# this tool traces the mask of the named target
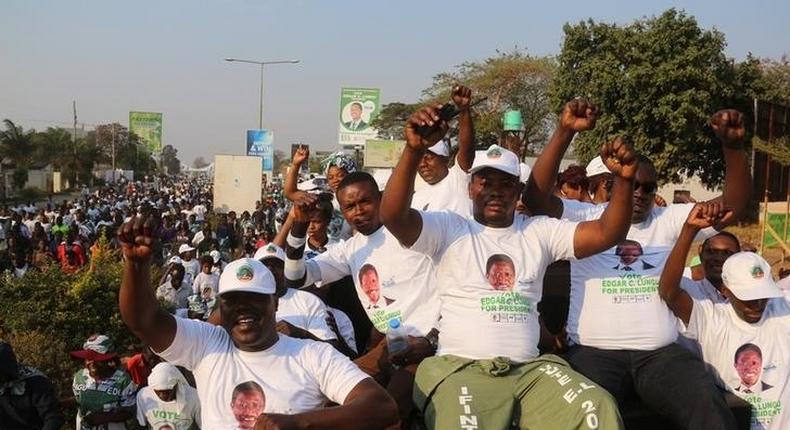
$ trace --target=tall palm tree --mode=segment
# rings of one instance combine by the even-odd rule
[[[24,131],[22,127],[15,125],[10,119],[4,119],[5,130],[0,131],[0,166],[5,159],[12,161],[20,174],[14,177],[15,186],[19,187],[23,186],[27,181],[27,170],[33,160],[34,139],[35,131],[33,130]]]

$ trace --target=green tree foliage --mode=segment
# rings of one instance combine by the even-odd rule
[[[162,163],[168,174],[176,174],[180,173],[181,163],[178,157],[178,150],[171,145],[165,145],[162,150]]]
[[[407,104],[399,102],[393,102],[384,105],[376,118],[371,123],[371,127],[377,130],[378,137],[384,139],[404,139],[404,128],[405,122],[410,115],[422,105],[418,103],[412,104]]]
[[[156,163],[144,145],[140,145],[136,135],[129,132],[128,128],[118,123],[97,125],[94,131],[88,133],[86,141],[89,146],[95,146],[99,154],[99,162],[107,164],[111,163],[114,142],[117,169],[134,170],[138,177],[154,172],[156,168]]]
[[[63,273],[57,265],[42,271],[30,271],[22,278],[15,278],[7,274],[0,275],[0,338],[6,339],[12,343],[21,361],[38,368],[53,379],[62,397],[69,397],[72,374],[83,364],[70,358],[69,351],[80,349],[86,338],[94,333],[105,333],[113,339],[119,352],[124,353],[127,347],[138,343],[121,321],[118,309],[118,294],[122,273],[122,265],[117,254],[108,249],[106,241],[101,239],[100,250],[94,254],[91,267],[74,274]]]
[[[575,142],[575,152],[584,163],[596,155],[602,141],[616,134],[626,134],[633,139],[639,151],[651,157],[655,163],[662,182],[679,180],[681,174],[697,174],[707,186],[721,184],[724,168],[720,148],[706,124],[708,117],[721,108],[735,108],[749,114],[752,97],[759,96],[759,63],[752,57],[738,64],[724,55],[725,39],[723,34],[715,30],[702,30],[694,18],[671,8],[660,16],[640,20],[625,26],[588,21],[564,26],[565,38],[559,61],[559,69],[552,88],[552,103],[557,112],[566,101],[578,96],[586,97],[597,103],[602,111],[595,130],[582,134]]]
[[[790,57],[787,55],[783,55],[780,60],[766,59],[761,60],[762,82],[765,92],[764,99],[772,102],[790,106]]]
[[[15,124],[8,118],[3,121],[6,130],[0,131],[0,161],[7,159],[13,162],[16,169],[13,179],[14,186],[21,189],[27,181],[28,177],[28,168],[34,160],[33,155],[35,130],[31,130],[25,131],[22,127]]]
[[[477,141],[480,146],[488,146],[493,143],[497,143],[502,133],[502,119],[505,111],[512,109],[521,111],[525,128],[522,143],[526,153],[533,153],[540,150],[547,140],[548,133],[554,121],[554,117],[549,104],[549,86],[556,70],[556,61],[550,57],[537,57],[529,55],[523,50],[516,48],[510,52],[499,52],[494,56],[478,62],[465,62],[456,67],[455,71],[436,75],[431,86],[423,91],[423,103],[443,103],[450,99],[450,93],[454,84],[458,83],[474,89],[474,99],[487,96],[486,100],[473,109]]]

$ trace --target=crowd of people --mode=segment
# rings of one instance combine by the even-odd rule
[[[518,144],[508,139],[476,152],[470,89],[459,85],[451,93],[457,112],[457,147],[447,139],[449,124],[436,107],[425,107],[412,114],[405,125],[406,145],[388,181],[372,177],[341,151],[323,160],[323,180],[300,174],[310,152],[298,148],[280,190],[269,189],[252,213],[219,213],[212,209],[210,181],[163,177],[155,184],[102,189],[71,204],[39,210],[30,205],[6,211],[4,263],[9,277],[54,264],[70,272],[90,263],[96,240],[102,236],[121,251],[125,265],[118,306],[124,323],[147,348],[134,358],[121,361],[107,335],[93,334],[72,356],[85,364],[73,377],[78,429],[120,429],[135,425],[156,429],[427,428],[431,429],[624,428],[621,410],[634,399],[678,428],[737,428],[723,393],[736,393],[752,406],[752,429],[781,429],[790,426],[786,410],[790,352],[790,309],[764,258],[742,249],[738,238],[724,228],[740,219],[750,198],[751,180],[745,149],[742,114],[731,109],[713,113],[709,125],[720,143],[726,166],[723,195],[706,203],[689,202],[688,195],[668,203],[657,195],[658,176],[647,154],[638,154],[625,136],[602,143],[600,154],[585,167],[572,166],[558,174],[560,161],[575,135],[594,128],[599,114],[595,104],[579,99],[566,103],[549,142],[531,169],[520,161]],[[567,320],[559,330],[550,330],[539,310],[548,265],[569,260],[570,295]],[[34,372],[4,370],[0,382],[0,399],[4,399]],[[693,272],[686,265],[694,241],[702,241]],[[16,413],[16,423],[33,423],[35,412]],[[34,422],[63,422],[56,410]],[[163,268],[158,283],[151,282],[151,272]]]

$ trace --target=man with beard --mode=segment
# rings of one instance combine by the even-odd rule
[[[174,317],[159,307],[150,285],[151,258],[155,248],[156,214],[137,215],[121,227],[119,235],[125,261],[123,280],[119,296],[121,316],[131,331],[168,362],[185,367],[193,372],[201,402],[201,422],[205,428],[233,428],[237,423],[230,409],[234,387],[244,381],[256,381],[267,394],[266,409],[257,417],[256,427],[292,428],[298,423],[312,428],[331,429],[360,429],[383,428],[397,423],[396,406],[386,392],[329,344],[291,338],[277,334],[275,313],[277,306],[276,285],[272,273],[258,260],[243,258],[230,263],[220,277],[218,296],[221,326],[215,326],[205,322]],[[329,400],[338,403],[338,407],[322,409]]]
[[[691,428],[735,428],[734,419],[704,366],[693,354],[675,343],[678,335],[677,319],[658,296],[657,282],[667,258],[694,204],[677,204],[654,208],[658,177],[656,168],[648,158],[642,156],[635,176],[631,225],[626,239],[641,244],[644,261],[649,261],[651,266],[633,267],[628,272],[617,270],[619,257],[612,248],[586,259],[571,262],[571,292],[567,331],[571,347],[565,357],[573,367],[611,392],[621,405],[634,390],[646,406],[679,425]],[[712,116],[710,124],[722,145],[726,167],[723,196],[718,199],[734,213],[725,222],[732,222],[745,208],[749,199],[751,179],[743,143],[745,131],[741,114],[733,110],[722,110]],[[550,142],[534,166],[533,175],[523,201],[534,213],[576,221],[596,219],[607,206],[559,199],[549,194],[561,158],[570,140]],[[679,391],[670,388],[682,383],[684,389]],[[703,238],[714,232],[710,229],[703,233]],[[714,226],[721,230],[726,223]]]

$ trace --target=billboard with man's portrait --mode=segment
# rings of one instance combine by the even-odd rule
[[[368,88],[341,88],[339,124],[339,144],[350,146],[364,146],[366,140],[373,139],[377,136],[377,132],[370,125],[373,120],[377,117],[380,110],[380,90]]]

